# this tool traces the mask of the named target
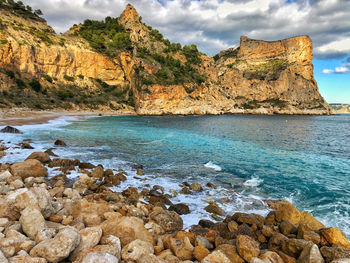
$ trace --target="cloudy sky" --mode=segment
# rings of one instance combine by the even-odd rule
[[[23,2],[30,5],[35,9],[40,8],[49,24],[59,33],[64,32],[73,24],[77,24],[88,18],[100,20],[107,16],[118,17],[128,3],[132,3],[147,24],[158,29],[169,41],[185,44],[195,43],[202,52],[213,55],[226,48],[238,45],[240,36],[245,35],[254,39],[275,40],[300,35],[308,35],[312,38],[314,46],[314,54],[315,76],[322,94],[328,102],[350,103],[350,0],[73,0],[24,0]]]

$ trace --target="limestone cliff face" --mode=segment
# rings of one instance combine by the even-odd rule
[[[312,55],[312,43],[309,37],[303,36],[272,42],[268,42],[241,37],[240,46],[222,52],[214,57],[200,55],[201,63],[192,67],[207,79],[199,84],[190,82],[169,85],[159,84],[144,84],[139,88],[136,69],[141,67],[151,76],[160,72],[163,66],[154,60],[141,58],[139,51],[146,50],[149,57],[156,55],[163,58],[170,56],[180,63],[187,63],[187,57],[179,51],[164,53],[164,49],[169,46],[164,39],[157,41],[157,32],[143,23],[133,6],[128,5],[118,21],[130,35],[130,39],[133,45],[133,50],[120,52],[114,58],[101,54],[90,47],[89,43],[77,34],[82,25],[73,27],[67,34],[58,35],[44,22],[24,19],[0,9],[0,91],[17,94],[8,99],[0,100],[0,106],[21,103],[21,99],[16,101],[17,95],[42,103],[44,98],[52,103],[51,108],[60,107],[68,107],[78,109],[90,109],[92,106],[98,109],[107,109],[134,110],[139,114],[213,114],[236,113],[254,113],[269,114],[273,113],[292,114],[331,114],[331,109],[319,93],[313,74]],[[44,95],[32,91],[28,85],[24,85],[15,91],[13,87],[21,84],[19,78],[37,79],[44,88]],[[8,71],[15,72],[14,76],[9,75]],[[96,107],[94,100],[100,101]]]
[[[139,98],[137,112],[141,114],[212,114],[235,113],[253,113],[270,114],[274,113],[289,114],[330,114],[331,110],[318,91],[318,87],[313,75],[312,54],[312,41],[306,35],[273,42],[268,42],[241,37],[241,42],[239,47],[222,52],[216,62],[211,58],[203,56],[201,69],[208,77],[207,82],[194,92],[187,94],[182,86],[165,87],[155,86],[150,89],[151,93]]]

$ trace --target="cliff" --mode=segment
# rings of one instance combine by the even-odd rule
[[[214,114],[233,113],[330,114],[331,110],[318,91],[317,84],[313,77],[312,52],[312,43],[309,37],[303,36],[272,42],[253,40],[242,36],[240,46],[222,52],[214,57],[210,57],[198,51],[195,45],[183,47],[164,38],[158,30],[144,24],[133,6],[129,4],[118,19],[107,17],[104,22],[87,20],[82,24],[73,26],[65,35],[58,35],[48,26],[44,20],[35,15],[23,16],[15,12],[8,6],[0,9],[0,91],[3,95],[0,99],[0,107],[23,106],[33,108],[48,108],[85,109],[135,111],[139,114]]]
[[[331,107],[334,112],[340,114],[349,114],[350,112],[350,104],[330,104]]]

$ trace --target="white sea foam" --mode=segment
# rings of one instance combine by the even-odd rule
[[[219,165],[212,163],[214,162],[209,161],[209,162],[204,165],[204,166],[208,168],[213,169],[216,171],[221,171],[222,169]]]
[[[252,187],[256,187],[260,185],[263,181],[263,179],[261,179],[258,177],[253,177],[250,179],[246,180],[243,184],[246,186]]]

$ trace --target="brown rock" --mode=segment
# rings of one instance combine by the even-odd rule
[[[324,263],[324,260],[319,250],[318,246],[314,244],[310,244],[303,249],[297,261],[299,263]]]
[[[194,258],[200,262],[208,255],[210,254],[209,250],[206,248],[202,246],[196,246],[195,248],[194,246],[193,254]]]
[[[293,257],[289,256],[281,251],[278,251],[279,256],[281,257],[284,263],[296,263],[296,259]]]
[[[151,243],[140,240],[134,240],[124,247],[123,248],[121,254],[123,259],[128,262],[132,261],[137,262],[138,262],[140,258],[150,254],[154,254],[154,249],[152,244]]]
[[[271,208],[276,210],[275,213],[276,220],[279,222],[285,221],[289,221],[291,223],[295,225],[299,224],[302,217],[301,213],[298,211],[294,205],[287,201],[280,201],[273,203],[268,204]]]
[[[11,164],[10,171],[12,175],[21,177],[23,179],[30,177],[46,177],[48,173],[46,168],[37,160],[34,159],[30,159],[23,162],[19,162],[12,165]]]
[[[102,179],[104,175],[104,171],[102,167],[100,166],[96,166],[91,173],[91,176],[99,179]]]
[[[190,189],[194,191],[199,192],[203,190],[202,186],[200,185],[202,184],[197,183],[193,183],[190,185]]]
[[[20,220],[19,220],[22,226],[23,231],[27,236],[36,241],[39,242],[41,241],[39,237],[37,236],[40,231],[44,231],[46,228],[45,220],[44,218],[38,209],[32,207],[28,207],[22,211],[21,214]],[[48,234],[47,238],[51,237]]]
[[[270,238],[268,245],[268,248],[271,250],[276,252],[280,250],[284,241],[287,240],[287,236],[286,238],[283,234],[277,233]]]
[[[30,255],[24,256],[19,255],[10,258],[10,263],[47,263],[47,260],[43,258],[38,257],[34,257],[28,256]]]
[[[259,243],[250,237],[245,235],[238,235],[237,238],[236,243],[238,252],[241,257],[245,260],[249,262],[252,257],[256,257],[259,255],[260,251],[259,247]]]
[[[55,141],[54,145],[59,146],[66,146],[66,143],[63,141],[58,139],[58,140]]]
[[[37,245],[30,251],[30,255],[34,257],[40,257],[44,258],[50,262],[58,262],[68,257],[71,252],[79,245],[80,241],[80,236],[77,230],[73,228],[69,227],[65,227],[59,231],[57,235],[52,239],[48,239],[41,242]]]
[[[214,251],[203,259],[201,263],[231,263],[231,262],[223,252],[219,251]]]
[[[261,259],[265,262],[278,263],[284,263],[283,259],[275,252],[269,251],[265,252],[262,256],[261,254],[260,258]]]
[[[219,246],[215,249],[220,251],[224,254],[225,254],[228,259],[229,259],[231,263],[244,263],[244,261],[243,259],[238,253],[236,246],[228,244],[223,244]]]
[[[321,253],[326,262],[327,263],[329,263],[335,260],[343,258],[350,258],[350,250],[345,250],[345,249],[323,246],[320,250]]]
[[[179,239],[174,238],[170,238],[170,248],[173,253],[181,260],[188,260],[192,259],[192,256],[194,248],[191,243],[188,237],[183,237]]]
[[[21,148],[24,149],[34,149],[34,147],[32,147],[29,143],[23,142],[21,144]]]
[[[346,247],[350,248],[350,243],[343,232],[340,230],[336,228],[328,228],[326,229],[321,231],[321,234],[326,240],[330,245],[342,245]]]
[[[220,216],[224,216],[225,214],[224,210],[221,208],[215,203],[212,203],[210,204],[203,209],[209,213],[215,214]]]
[[[314,244],[312,242],[300,239],[287,239],[283,241],[282,246],[282,251],[289,255],[290,256],[297,258],[298,258],[301,252],[306,246]]]
[[[161,209],[160,209],[153,212],[149,215],[151,219],[159,225],[167,232],[172,232],[182,230],[183,227],[183,223],[182,219],[176,212],[172,211],[168,211]]]
[[[106,220],[100,225],[102,229],[104,236],[109,235],[113,235],[120,238],[121,243],[123,247],[132,241],[138,239],[148,242],[153,244],[153,239],[151,234],[147,230],[144,226],[143,222],[139,218],[133,217],[121,217],[118,221],[114,220]]]
[[[280,230],[282,234],[288,236],[289,234],[293,234],[296,233],[297,229],[297,227],[293,224],[288,221],[282,221],[280,224]]]
[[[42,163],[47,163],[51,161],[49,154],[45,152],[34,152],[28,156],[26,160],[33,159],[35,159],[41,162]]]
[[[312,231],[317,231],[321,229],[325,228],[325,227],[320,221],[315,218],[309,213],[305,212],[301,212],[301,218],[300,223],[303,224],[308,225]]]

